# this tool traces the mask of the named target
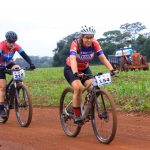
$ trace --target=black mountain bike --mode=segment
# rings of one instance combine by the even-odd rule
[[[23,78],[25,77],[25,73],[23,69],[17,69],[13,70],[9,69],[5,69],[5,73],[12,75],[12,79],[9,82],[6,87],[5,102],[5,111],[7,111],[7,115],[8,114],[6,118],[0,118],[0,123],[6,123],[9,117],[10,111],[11,109],[15,109],[16,115],[18,122],[19,123],[21,127],[27,127],[30,125],[32,118],[32,105],[30,93],[27,87],[28,86],[25,86],[23,82]],[[24,69],[27,70],[31,70],[30,68],[28,69]]]
[[[98,141],[102,143],[107,144],[111,142],[114,138],[116,133],[117,127],[117,117],[115,109],[115,105],[112,97],[110,93],[106,90],[99,88],[102,86],[111,82],[111,77],[109,73],[103,74],[99,73],[101,74],[93,75],[85,75],[85,77],[93,77],[94,79],[92,83],[86,87],[83,91],[84,99],[81,106],[82,118],[83,122],[81,123],[75,124],[74,122],[74,118],[72,106],[73,89],[69,87],[63,90],[60,100],[60,119],[62,127],[66,135],[70,137],[75,137],[79,134],[82,127],[84,123],[91,121],[94,133]],[[86,95],[84,92],[87,91]]]

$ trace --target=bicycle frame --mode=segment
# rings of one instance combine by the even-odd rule
[[[85,123],[91,121],[94,134],[99,142],[106,144],[110,143],[114,138],[116,133],[117,125],[117,118],[115,108],[115,104],[112,96],[107,90],[103,89],[101,89],[101,86],[111,83],[111,81],[110,74],[106,73],[106,74],[89,75],[85,75],[85,77],[93,77],[94,79],[90,84],[85,87],[82,93],[86,92],[87,91],[85,98],[82,102],[81,107],[82,122],[75,123],[74,120],[74,114],[72,108],[72,103],[73,89],[69,87],[63,90],[60,100],[60,119],[62,127],[66,135],[70,137],[75,137],[79,134],[82,127]]]
[[[25,77],[24,70],[28,70],[30,71],[33,69],[27,68],[25,69],[21,69],[15,70],[7,69],[3,70],[8,74],[13,75],[9,82],[8,82],[6,86],[5,103],[5,109],[7,112],[7,117],[5,118],[0,118],[0,123],[6,123],[9,117],[10,111],[10,109],[15,109],[16,115],[18,122],[19,123],[21,127],[28,127],[30,124],[32,120],[32,101],[30,93],[28,88],[23,82],[23,78]]]
[[[96,90],[100,90],[100,88],[96,85],[94,85],[94,81],[95,79],[93,75],[92,78],[93,76],[93,81],[86,87],[84,89],[82,93],[85,93],[83,92],[87,91],[87,95],[91,97],[89,98],[88,103],[89,107],[85,107],[87,109],[89,109],[84,111],[90,111],[91,106],[93,101],[95,102],[96,108],[98,112],[100,118],[100,112],[98,111],[101,111],[97,108],[99,108],[96,94]],[[106,111],[106,107],[104,101],[103,95],[101,95],[102,102],[104,107],[105,113]],[[83,104],[83,107],[85,106],[87,102],[86,101],[86,97],[85,100],[83,102],[84,106]],[[86,115],[81,117],[84,119],[87,119],[85,118],[89,115],[87,113]]]
[[[17,81],[13,80],[13,77],[9,82],[6,87],[6,99],[9,109],[11,105],[14,105],[14,101],[17,100],[16,97],[16,90],[17,84],[23,82],[21,81]]]

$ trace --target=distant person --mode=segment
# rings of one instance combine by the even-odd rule
[[[86,86],[87,85],[94,79],[90,78],[89,78],[85,80],[81,79],[84,74],[91,74],[91,71],[89,67],[89,62],[93,59],[94,55],[94,53],[96,53],[101,62],[105,65],[112,74],[116,73],[115,72],[112,66],[109,62],[105,56],[103,51],[100,45],[96,39],[94,37],[95,33],[95,29],[93,27],[89,27],[85,26],[81,28],[80,37],[76,39],[73,41],[72,42],[70,46],[70,55],[66,60],[66,65],[64,68],[64,75],[69,84],[72,86],[73,90],[74,90],[72,104],[73,102],[74,121],[75,123],[82,122],[81,115],[81,107],[80,109],[81,103],[81,98],[83,86],[82,85]]]
[[[134,65],[138,65],[142,63],[142,55],[141,54],[136,51],[138,50],[134,50],[132,55],[131,56],[131,64]]]
[[[12,59],[16,51],[29,63],[30,67],[30,69],[35,69],[35,67],[28,55],[25,52],[19,45],[15,43],[17,41],[18,37],[16,33],[12,31],[9,31],[5,34],[6,40],[0,42],[0,116],[3,117],[7,117],[7,113],[4,108],[4,101],[6,86],[6,76],[4,72],[5,68],[12,69],[20,68],[20,66],[15,63]]]

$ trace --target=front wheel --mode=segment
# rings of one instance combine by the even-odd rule
[[[6,112],[7,112],[7,117],[3,118],[4,117],[0,117],[0,123],[6,123],[8,120],[10,112],[10,104],[12,106],[14,98],[13,91],[14,91],[14,87],[12,84],[9,91],[6,91],[5,99],[5,103],[4,107]]]
[[[4,117],[0,117],[0,123],[6,123],[8,121],[10,110],[8,105],[7,102],[5,106],[5,110],[7,113],[7,117],[3,118]]]
[[[75,124],[73,118],[72,100],[73,96],[73,90],[70,88],[66,88],[63,92],[60,99],[60,121],[63,129],[66,135],[70,137],[76,137],[80,132],[82,126],[79,124]]]
[[[97,98],[93,99],[91,111],[92,111],[92,118],[91,120],[94,133],[96,137],[101,143],[108,144],[114,139],[116,133],[117,125],[117,118],[115,109],[115,105],[113,101],[112,96],[105,90],[100,90],[96,92],[96,97]]]
[[[18,86],[17,85],[16,92],[15,106],[16,116],[18,121],[22,128],[23,127],[28,127],[30,125],[32,118],[32,107],[31,96],[28,89],[25,85],[22,84]]]

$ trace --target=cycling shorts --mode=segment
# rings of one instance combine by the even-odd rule
[[[85,79],[80,79],[79,77],[75,77],[71,69],[72,68],[66,65],[64,68],[64,75],[69,84],[71,85],[74,80],[80,80],[83,85],[84,85],[85,81],[91,79],[90,77]],[[88,74],[92,74],[92,73],[89,67],[88,67],[84,70],[79,72],[81,73]]]

